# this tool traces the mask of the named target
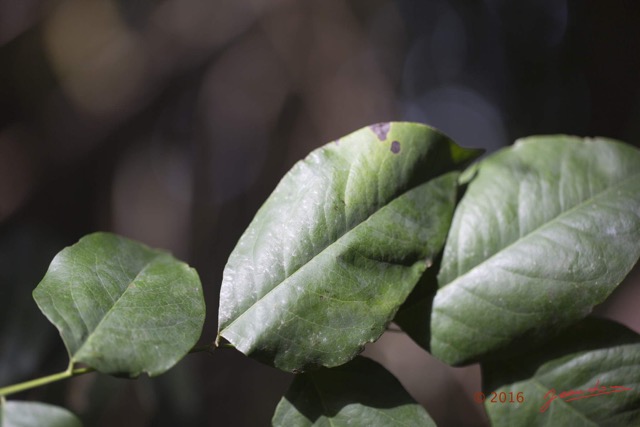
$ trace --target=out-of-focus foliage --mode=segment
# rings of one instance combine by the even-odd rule
[[[0,402],[0,425],[3,427],[14,427],[44,425],[48,427],[81,427],[81,423],[77,417],[66,409],[47,404],[31,402],[10,401],[6,403],[4,400]]]
[[[52,257],[58,249],[58,239],[52,233],[45,233],[36,227],[17,227],[4,233],[0,242],[0,384],[5,385],[29,379],[46,357],[46,351],[56,338],[56,331],[47,329],[47,321],[41,315],[31,296],[33,285],[41,279]]]
[[[272,420],[272,425],[276,427],[299,426],[309,427],[314,426],[346,426],[350,425],[373,426],[404,426],[411,425],[429,427],[435,427],[433,421],[422,407],[414,401],[394,377],[378,364],[364,357],[359,356],[349,363],[333,369],[323,369],[299,375],[295,378],[290,388],[279,403]]]

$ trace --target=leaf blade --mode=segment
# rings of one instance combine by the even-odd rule
[[[59,330],[69,354],[72,363],[84,363],[104,373],[126,374],[134,377],[145,371],[152,376],[166,371],[187,353],[199,338],[204,320],[205,309],[200,282],[196,272],[185,264],[176,260],[169,254],[109,233],[94,233],[83,238],[76,244],[63,250],[54,258],[47,273],[32,295],[40,309]]]
[[[82,423],[73,413],[63,408],[52,405],[35,402],[7,401],[2,401],[0,404],[0,427],[81,427]]]
[[[298,375],[276,409],[272,422],[272,426],[344,426],[348,425],[363,426],[436,426],[424,408],[412,399],[395,377],[378,364],[364,357],[358,357],[347,364],[336,368],[325,369]]]
[[[523,404],[505,404],[485,403],[485,407],[493,425],[499,426],[514,425],[590,425],[597,426],[636,425],[640,419],[640,336],[622,325],[605,319],[587,318],[555,337],[538,349],[511,361],[489,362],[481,365],[487,393],[492,392],[510,394],[523,393],[524,400]],[[597,395],[593,388],[605,388],[601,391],[613,393]],[[610,388],[617,385],[626,389]],[[583,398],[571,401],[574,397]]]
[[[219,315],[219,335],[227,339],[239,350],[285,370],[297,371],[318,365],[335,366],[353,358],[365,343],[378,337],[432,258],[440,249],[446,235],[456,191],[456,174],[447,172],[461,166],[478,153],[458,147],[444,136],[425,126],[393,122],[386,127],[365,128],[313,152],[287,174],[254,218],[231,255],[223,277]],[[367,269],[377,272],[382,277],[366,273]],[[301,337],[310,337],[310,342],[300,341]],[[387,292],[388,301],[379,296]],[[399,286],[389,287],[394,280]],[[366,281],[377,282],[369,287]]]
[[[519,141],[515,146],[497,153],[478,164],[478,173],[457,209],[443,256],[443,266],[439,275],[440,288],[433,302],[431,347],[435,356],[450,364],[466,363],[498,352],[511,341],[525,335],[536,337],[537,331],[550,326],[561,327],[584,317],[613,291],[637,261],[640,254],[640,187],[640,151],[618,142],[600,139],[584,141],[569,137],[536,137]]]

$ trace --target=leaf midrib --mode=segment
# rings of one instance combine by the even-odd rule
[[[451,281],[440,287],[437,292],[449,287],[462,279],[477,269],[482,267],[494,258],[534,235],[544,229],[553,225],[562,218],[579,210],[605,196],[610,192],[618,189],[626,185],[629,180],[640,178],[640,171],[627,177],[595,195],[586,199],[569,209],[562,212],[550,220],[541,224],[523,236],[517,239],[471,268]]]
[[[219,331],[219,335],[223,336],[223,333],[228,330],[240,319],[244,316],[269,295],[288,281],[294,276],[303,270],[326,251],[331,249],[347,236],[353,231],[371,219],[375,215],[382,210],[411,191],[415,190],[424,185],[452,173],[456,173],[455,166],[452,170],[442,172],[432,177],[425,181],[402,192],[374,211],[361,221],[345,231],[343,234],[314,255],[306,262],[288,276],[274,286],[261,297],[248,307],[234,319],[229,324]]]
[[[129,291],[131,284],[136,282],[147,269],[159,259],[163,257],[163,254],[155,254],[138,272],[132,280],[130,280],[124,290],[107,311],[98,323],[89,334],[82,344],[74,353],[71,358],[71,362],[82,361],[76,359],[76,356],[83,351],[88,342],[92,340],[95,336],[96,331],[98,331],[105,320],[113,312],[116,307],[123,299],[125,295]]]

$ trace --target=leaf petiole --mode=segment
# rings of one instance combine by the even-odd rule
[[[70,364],[66,370],[58,373],[35,379],[20,383],[0,388],[0,397],[8,396],[8,395],[38,387],[51,383],[65,379],[89,373],[94,371],[94,369],[89,367],[77,368],[73,368],[73,364]]]

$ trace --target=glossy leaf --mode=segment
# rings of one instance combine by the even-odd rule
[[[319,365],[331,367],[344,363],[360,352],[364,344],[379,337],[434,256],[441,251],[450,222],[457,188],[457,172],[448,173],[478,155],[477,151],[461,149],[443,135],[424,125],[405,123],[385,123],[362,129],[312,152],[305,160],[298,162],[283,179],[250,224],[231,255],[224,272],[219,311],[219,334],[244,353],[288,371],[299,371]]]
[[[137,376],[142,372],[157,376],[170,368],[190,350],[199,338],[204,321],[205,307],[200,282],[196,271],[162,251],[151,249],[139,243],[108,233],[94,233],[83,238],[76,244],[61,251],[53,260],[45,276],[33,293],[38,306],[51,322],[59,329],[73,363],[82,362],[104,373]]]
[[[0,403],[0,427],[81,427],[82,423],[74,414],[63,408],[47,404],[32,402],[6,401]]]
[[[320,370],[298,375],[288,391],[278,405],[272,421],[273,427],[338,426],[386,427],[397,426],[418,426],[425,427],[436,426],[423,407],[414,401],[404,389],[397,379],[376,362],[362,357],[358,357],[349,363],[336,368]]]
[[[459,364],[482,358],[501,356],[505,348],[517,340],[524,342],[536,339],[541,330],[565,326],[584,317],[610,294],[632,268],[640,255],[640,151],[622,143],[603,139],[581,139],[563,136],[530,137],[487,158],[473,168],[476,173],[455,213],[438,277],[440,287],[434,300],[431,325],[431,350],[434,356],[450,364]]]
[[[538,426],[640,426],[640,336],[623,326],[611,321],[589,318],[582,321],[534,352],[509,361],[483,364],[482,369],[487,399],[484,405],[494,427],[515,425]],[[517,402],[517,393],[521,393],[522,403]],[[489,402],[492,397],[498,402]],[[503,397],[506,403],[499,403]]]

